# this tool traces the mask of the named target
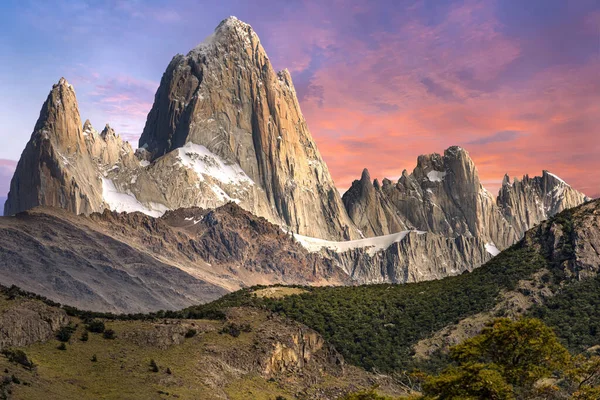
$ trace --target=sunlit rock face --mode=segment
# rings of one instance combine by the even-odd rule
[[[435,154],[418,156],[417,165],[410,175],[405,169],[396,183],[384,178],[381,185],[376,179],[372,183],[366,169],[360,180],[356,180],[344,195],[343,200],[349,215],[359,230],[367,236],[385,235],[407,229],[416,229],[442,235],[449,238],[463,237],[480,239],[488,251],[493,254],[515,243],[526,231],[542,221],[565,209],[575,207],[589,200],[585,195],[576,191],[561,179],[545,170],[542,177],[515,179],[512,184],[506,175],[497,199],[482,186],[474,163],[465,149],[454,146],[447,149],[443,155]]]
[[[328,170],[312,138],[300,109],[289,71],[275,72],[257,35],[249,25],[231,17],[221,23],[212,35],[185,56],[179,55],[173,58],[163,77],[139,145],[150,153],[152,159],[158,159],[168,153],[189,143],[201,145],[224,160],[239,166],[246,175],[261,191],[258,201],[264,209],[256,208],[257,214],[277,218],[282,225],[295,232],[314,237],[343,239],[359,237],[347,215]]]
[[[275,73],[256,33],[248,25],[231,16],[222,22],[211,36],[185,56],[174,57],[162,79],[136,152],[109,127],[98,133],[87,120],[82,126],[74,90],[64,79],[54,86],[43,108],[31,139],[23,154],[13,180],[5,211],[9,215],[40,205],[63,207],[73,212],[87,214],[107,208],[118,211],[140,211],[153,216],[162,215],[166,210],[193,206],[216,207],[232,201],[249,211],[281,225],[287,230],[315,237],[342,240],[360,236],[348,217],[328,170],[317,149],[301,112],[291,78],[287,71]]]

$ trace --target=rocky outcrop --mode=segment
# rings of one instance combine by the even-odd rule
[[[348,216],[326,166],[312,138],[300,109],[291,77],[287,71],[275,72],[256,34],[249,25],[231,17],[221,23],[207,40],[187,54],[174,57],[162,79],[136,152],[107,125],[99,134],[87,120],[82,127],[74,89],[63,79],[54,86],[43,107],[37,124],[18,165],[5,206],[5,215],[12,215],[39,206],[53,206],[88,215],[106,209],[129,212],[138,211],[157,217],[167,210],[188,207],[216,208],[230,201],[291,231],[310,236],[340,240],[360,237]]]
[[[212,35],[185,56],[181,55],[174,57],[163,76],[139,144],[156,159],[189,143],[203,146],[226,161],[239,165],[246,175],[263,190],[266,204],[288,229],[309,236],[328,238],[347,239],[358,236],[346,214],[328,170],[317,149],[300,109],[289,71],[275,72],[257,35],[249,25],[231,17],[221,23]],[[256,214],[267,217],[264,210]]]
[[[350,189],[346,191],[343,197],[343,201],[349,216],[359,229],[362,236],[370,237],[390,234],[408,229],[406,225],[400,218],[397,211],[382,191],[381,186],[377,180],[372,182],[368,170],[364,169],[360,180],[354,181]]]
[[[541,177],[530,178],[527,174],[520,180],[515,177],[511,184],[509,176],[505,175],[496,203],[501,207],[503,215],[513,227],[520,237],[527,231],[539,223],[564,210],[575,207],[589,200],[585,195],[575,190],[563,180],[544,169]]]
[[[346,251],[336,251],[324,248],[321,252],[327,258],[332,260],[334,265],[344,270],[356,283],[407,283],[438,279],[469,271],[491,259],[492,255],[485,249],[485,242],[478,238],[462,236],[451,238],[426,232],[408,232],[402,239],[394,242],[388,247],[374,252],[370,246],[357,247]]]
[[[381,186],[376,179],[372,184],[368,171],[364,171],[360,180],[355,181],[342,198],[353,223],[367,236],[378,236],[413,229],[435,233],[449,239],[461,239],[466,245],[461,250],[460,262],[452,270],[462,270],[465,261],[469,269],[479,266],[489,258],[484,251],[494,255],[516,242],[527,230],[556,213],[583,203],[589,199],[546,170],[541,177],[517,179],[511,184],[507,176],[496,200],[481,184],[475,165],[466,150],[454,146],[447,149],[443,156],[438,154],[423,155],[418,158],[417,165],[410,175],[405,169],[396,183],[384,178]],[[423,249],[420,272],[429,269],[425,260],[439,253],[436,277],[443,277],[443,266],[454,262],[446,257],[454,252],[453,247],[436,246]],[[350,257],[344,264],[351,264]],[[476,250],[471,246],[480,246]]]
[[[69,319],[65,311],[54,307],[51,307],[39,301],[22,299],[8,300],[1,299],[0,302],[6,302],[0,310],[0,350],[12,347],[23,347],[41,341],[45,341],[54,337],[58,329],[69,324]]]
[[[373,232],[371,236],[397,232],[403,229],[371,229],[375,227],[398,227],[402,225],[419,230],[427,231],[453,238],[461,236],[479,238],[485,243],[491,242],[501,249],[511,244],[517,239],[512,228],[504,219],[491,194],[484,189],[479,179],[475,165],[465,149],[455,146],[446,150],[443,156],[438,154],[423,155],[418,158],[416,167],[410,175],[405,170],[396,183],[384,178],[378,196],[369,196],[367,191],[363,191],[361,196],[356,196],[354,191],[350,190],[344,194],[344,203],[358,228],[367,232]],[[375,218],[373,224],[370,218],[357,219],[357,214],[350,211],[355,203],[364,204],[363,208],[371,211],[367,215],[386,216],[384,223],[380,223],[381,218]],[[361,180],[363,186],[367,186],[364,174]],[[352,187],[359,184],[356,180]]]

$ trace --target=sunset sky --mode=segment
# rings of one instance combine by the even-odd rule
[[[117,132],[136,145],[164,69],[176,53],[186,53],[211,33],[221,20],[232,14],[253,26],[276,69],[290,69],[305,117],[338,187],[344,191],[366,166],[374,178],[397,178],[404,169],[413,170],[418,154],[441,152],[455,143],[467,149],[477,164],[484,186],[496,193],[503,176],[539,175],[546,168],[588,195],[600,196],[600,0],[498,0],[322,1],[172,0],[54,1],[4,0],[0,5],[0,82],[3,92],[0,98],[0,198],[6,195],[14,166],[31,134],[41,106],[53,84],[63,75],[75,87],[83,120],[89,118],[97,130],[109,122]]]

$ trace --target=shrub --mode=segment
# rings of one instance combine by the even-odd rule
[[[238,325],[234,323],[228,323],[221,329],[220,333],[223,334],[228,334],[232,336],[233,337],[238,337],[241,333],[242,332],[251,332],[252,330],[251,325],[247,324]]]
[[[86,328],[89,332],[98,333],[103,333],[105,330],[105,325],[103,321],[99,320],[92,320],[87,324]]]
[[[13,362],[21,365],[27,369],[31,370],[35,367],[34,363],[29,359],[24,351],[20,350],[15,350],[7,349],[2,351],[2,354],[5,355],[10,362]]]
[[[92,362],[97,362],[98,360],[96,354],[94,354],[91,359]]]
[[[72,334],[75,330],[75,328],[71,326],[63,326],[57,331],[56,336],[57,340],[61,341],[62,342],[67,342],[71,339]]]
[[[159,372],[159,368],[157,364],[154,359],[151,359],[150,364],[150,370],[153,372]]]
[[[167,374],[171,375],[172,373],[171,369],[169,368],[167,368],[166,371]]]
[[[186,338],[190,338],[194,337],[197,333],[196,329],[191,328],[186,332],[185,337]]]
[[[86,342],[88,341],[89,337],[88,331],[87,330],[83,332],[80,339],[81,341]]]
[[[62,350],[63,351],[67,350],[66,344],[63,342],[61,342],[59,346],[57,348],[58,350]]]
[[[109,339],[111,340],[116,338],[116,334],[114,330],[112,329],[106,329],[103,334],[103,336],[105,339]]]

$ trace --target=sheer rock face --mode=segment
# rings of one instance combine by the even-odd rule
[[[509,176],[505,175],[497,200],[507,221],[513,226],[520,237],[527,231],[542,221],[566,209],[575,207],[589,200],[585,195],[575,190],[560,178],[544,170],[541,177],[535,177],[531,178],[527,175],[523,176],[522,180],[515,178],[511,184]]]
[[[188,143],[199,144],[229,162],[238,164],[248,177],[263,190],[266,202],[276,218],[289,229],[307,236],[341,239],[359,237],[346,213],[328,170],[319,153],[300,110],[292,80],[287,70],[275,72],[256,34],[249,25],[231,17],[219,25],[212,35],[185,56],[179,55],[173,58],[162,79],[139,144],[156,159]],[[265,210],[257,214],[265,216]]]
[[[249,25],[231,17],[221,23],[210,37],[186,56],[178,55],[173,59],[163,77],[136,152],[108,126],[99,134],[87,120],[82,128],[74,90],[64,79],[55,85],[42,109],[37,125],[18,166],[5,209],[5,214],[12,215],[39,205],[62,207],[76,213],[88,214],[108,208],[119,211],[141,211],[158,217],[168,209],[184,207],[217,207],[230,201],[291,231],[315,237],[341,240],[359,236],[347,214],[336,188],[311,136],[301,112],[290,76],[286,70],[276,74],[257,36]]]
[[[376,180],[372,183],[368,170],[365,169],[360,180],[354,181],[351,187],[343,196],[343,201],[349,216],[360,229],[360,233],[366,237],[370,237],[389,234],[407,229],[406,225],[400,218],[397,211],[382,191],[379,182]]]
[[[82,130],[75,94],[72,88],[63,77],[53,88],[43,106],[33,133],[21,157],[12,180],[9,195],[5,204],[4,215],[10,215],[40,205],[62,207],[76,213],[90,212],[101,205],[98,182],[90,181],[83,185],[77,180],[81,175],[85,175],[87,165],[82,166],[83,171],[71,170],[71,161],[79,156],[86,148],[85,140]]]
[[[512,184],[506,176],[497,199],[482,187],[475,165],[465,150],[455,146],[446,150],[443,156],[438,154],[423,155],[418,158],[416,167],[410,175],[405,171],[395,184],[385,178],[381,187],[376,179],[372,184],[368,171],[364,170],[361,180],[356,180],[342,198],[352,220],[365,235],[370,237],[388,234],[408,229],[416,229],[437,234],[442,238],[462,240],[463,246],[456,246],[451,242],[422,248],[421,267],[413,270],[421,272],[431,270],[426,259],[437,255],[436,271],[429,275],[434,278],[444,276],[443,265],[454,265],[449,269],[461,271],[479,266],[490,258],[485,252],[495,253],[493,245],[500,250],[507,248],[521,238],[526,231],[546,219],[565,209],[577,206],[589,199],[549,172],[544,171],[542,177],[516,179]],[[387,272],[385,265],[392,266],[392,261],[381,262],[375,257],[368,268],[382,271],[382,276],[389,276],[392,281],[401,281],[407,278]],[[357,255],[352,268],[362,263],[365,271],[368,257]],[[345,267],[352,263],[346,256],[341,262]],[[412,249],[402,248],[406,257],[410,257]],[[398,267],[406,262],[399,258],[394,261]],[[461,249],[461,254],[457,256],[455,248]],[[420,264],[414,259],[412,265]]]
[[[364,189],[358,197],[355,190],[349,190],[344,196],[344,201],[355,224],[368,235],[373,236],[396,232],[407,228],[388,228],[403,226],[431,232],[453,238],[461,236],[479,238],[487,242],[492,242],[500,248],[505,248],[516,240],[515,232],[504,219],[491,194],[484,189],[480,182],[475,165],[465,150],[459,147],[451,147],[445,151],[444,156],[437,154],[423,155],[418,158],[416,167],[410,176],[405,170],[396,184],[385,178],[380,190],[374,189],[378,194],[369,196],[370,191]],[[366,217],[357,218],[353,204],[361,204],[362,208],[369,210]],[[362,187],[368,187],[364,174],[361,180]],[[356,187],[360,184],[356,180],[352,187]],[[385,221],[381,222],[381,215]]]
[[[472,270],[490,260],[492,256],[485,248],[485,241],[478,238],[461,236],[450,238],[431,233],[410,232],[401,240],[392,244],[385,249],[372,253],[368,247],[360,247],[343,252],[337,252],[330,250],[321,250],[324,257],[332,260],[335,265],[345,271],[353,281],[361,284],[384,283],[408,283],[439,279]]]

